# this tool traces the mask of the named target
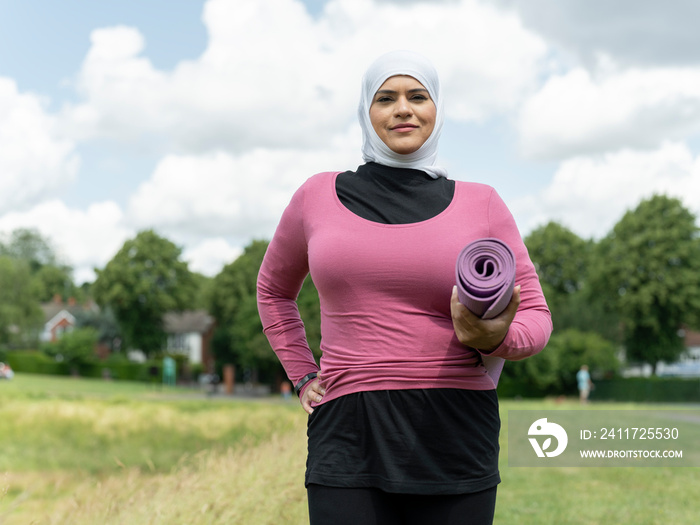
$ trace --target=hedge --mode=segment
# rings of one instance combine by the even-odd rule
[[[593,390],[590,396],[591,401],[647,402],[686,403],[700,403],[700,378],[666,378],[650,377],[648,378],[620,378],[595,380]],[[549,392],[536,388],[525,381],[502,376],[497,389],[500,398],[540,398],[550,395],[557,395],[553,392]],[[578,395],[574,391],[568,395]]]
[[[58,362],[54,359],[39,351],[31,350],[24,350],[20,351],[8,351],[6,359],[9,365],[15,373],[19,372],[50,375],[70,375],[70,369],[66,363]]]
[[[497,388],[498,396],[502,398],[541,398],[546,396],[548,392],[533,385],[525,379],[519,378],[513,378],[505,375],[500,378]]]
[[[52,375],[70,375],[74,373],[82,377],[97,378],[104,378],[139,381],[161,382],[162,376],[162,364],[160,360],[148,361],[144,363],[132,362],[122,356],[112,356],[102,361],[94,361],[72,365],[65,362],[60,362],[38,350],[5,351],[5,357],[13,372]],[[178,363],[178,378],[182,377],[181,373],[182,367],[181,359],[177,359]]]
[[[648,402],[695,403],[700,402],[700,378],[665,378],[651,377],[649,378],[625,378],[596,381],[590,397],[591,401],[615,401]]]

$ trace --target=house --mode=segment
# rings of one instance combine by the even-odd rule
[[[206,371],[215,363],[211,347],[211,343],[216,321],[204,310],[193,311],[173,312],[166,313],[163,318],[164,330],[167,336],[167,351],[188,356],[190,364],[202,364]],[[93,301],[81,306],[72,298],[65,303],[60,296],[56,296],[52,301],[41,305],[44,316],[44,326],[39,340],[46,342],[53,342],[59,339],[62,334],[73,330],[81,313],[100,311],[98,307]],[[109,349],[104,345],[98,345],[95,352],[101,357],[106,357],[109,353]],[[145,355],[139,351],[132,351],[128,354],[131,360],[145,360]]]
[[[658,362],[656,368],[656,374],[661,377],[675,377],[700,378],[700,332],[687,329],[682,329],[679,333],[684,339],[685,350],[674,363],[667,363],[663,361]],[[653,373],[653,367],[649,364],[645,363],[628,365],[622,372],[623,377],[650,377]]]
[[[215,319],[203,310],[192,310],[194,311],[170,312],[164,315],[164,329],[167,335],[167,349],[170,353],[187,355],[191,364],[202,364],[205,371],[215,362],[211,348],[212,338],[215,327]]]
[[[661,362],[657,365],[657,375],[662,376],[689,377],[700,377],[700,332],[689,330],[682,330],[686,349],[676,362],[668,364]]]
[[[43,329],[39,339],[44,342],[54,342],[59,339],[63,333],[72,331],[76,325],[76,317],[81,313],[91,311],[95,311],[98,306],[91,302],[84,305],[77,304],[74,298],[70,298],[65,303],[60,296],[56,295],[51,302],[43,303],[41,309],[43,313],[44,319]]]

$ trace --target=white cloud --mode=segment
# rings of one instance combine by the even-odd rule
[[[697,21],[700,16],[700,3],[693,1],[660,2],[656,0],[617,0],[610,2],[592,2],[588,0],[494,0],[500,4],[506,4],[518,12],[526,25],[580,58],[584,62],[594,66],[598,52],[603,52],[614,57],[616,61],[629,65],[669,65],[698,64],[700,57],[697,52],[700,42],[700,33],[697,29]]]
[[[320,171],[353,169],[361,163],[359,128],[353,127],[345,135],[338,137],[327,147],[321,150],[269,149],[260,148],[238,155],[220,151],[198,156],[186,156],[169,155],[158,164],[150,180],[141,185],[130,201],[128,209],[129,222],[136,228],[155,228],[176,239],[187,242],[197,238],[223,236],[239,245],[246,243],[248,239],[258,237],[270,238],[282,212],[293,192],[305,179]]]
[[[67,123],[78,137],[105,136],[136,144],[175,147],[179,153],[198,153],[221,149],[238,152],[254,148],[319,147],[354,122],[361,75],[367,65],[382,52],[398,48],[411,48],[432,57],[443,75],[446,96],[450,101],[450,118],[477,119],[512,108],[533,86],[547,48],[543,41],[523,28],[516,17],[473,0],[435,4],[394,5],[368,0],[331,0],[318,18],[311,18],[299,0],[211,0],[205,4],[203,19],[209,33],[209,43],[203,54],[194,60],[180,62],[172,71],[159,71],[142,55],[145,40],[136,29],[124,27],[103,28],[93,31],[92,43],[77,80],[85,102],[65,108]]]
[[[549,186],[538,197],[528,197],[514,203],[511,207],[515,216],[520,217],[527,231],[550,220],[555,220],[568,227],[581,236],[598,238],[608,234],[627,210],[635,208],[641,200],[648,198],[655,194],[663,194],[679,198],[691,212],[700,218],[700,157],[695,156],[684,143],[667,142],[654,151],[640,151],[627,149],[599,156],[573,158],[562,163]]]
[[[26,211],[8,213],[0,217],[0,231],[10,232],[18,228],[35,228],[44,236],[50,239],[59,259],[74,267],[74,279],[77,284],[94,281],[95,276],[93,268],[101,268],[115,255],[126,239],[134,233],[123,225],[123,213],[114,202],[104,202],[92,204],[85,211],[68,208],[62,201],[52,200],[38,205]]]
[[[0,76],[0,213],[24,209],[44,199],[61,192],[63,187],[74,180],[79,163],[72,141],[57,138],[55,118],[47,113],[44,101],[35,95],[28,93],[20,93],[14,81]]]
[[[577,155],[613,151],[623,148],[656,148],[665,140],[680,139],[700,129],[700,68],[632,69],[618,71],[612,66],[611,70],[595,78],[582,68],[577,68],[563,75],[551,77],[539,92],[526,102],[520,113],[517,126],[523,153],[529,157],[542,158],[564,158]]]
[[[218,274],[224,266],[232,262],[243,253],[243,249],[239,247],[233,246],[225,239],[219,237],[206,239],[192,247],[184,250],[183,259],[188,261],[190,270],[212,277]]]

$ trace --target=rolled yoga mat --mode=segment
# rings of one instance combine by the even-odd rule
[[[510,248],[501,240],[493,238],[483,238],[469,243],[459,254],[456,265],[456,276],[459,301],[472,312],[483,319],[490,319],[500,314],[507,306],[511,300],[515,283],[516,264],[514,255]],[[483,364],[496,386],[504,364],[504,359],[486,355],[482,355]]]

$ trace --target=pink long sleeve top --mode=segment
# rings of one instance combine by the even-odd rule
[[[258,306],[264,332],[293,384],[318,368],[307,341],[295,299],[305,278],[309,272],[319,292],[321,313],[321,377],[326,390],[322,403],[359,391],[438,388],[484,390],[496,388],[482,363],[481,353],[460,343],[455,335],[450,312],[450,299],[455,280],[455,263],[460,250],[468,243],[482,237],[498,237],[511,247],[516,259],[516,285],[521,285],[521,304],[503,343],[489,354],[515,361],[535,354],[544,348],[552,331],[551,317],[536,273],[511,213],[493,188],[478,183],[456,182],[454,198],[445,210],[428,220],[407,224],[381,224],[358,217],[340,202],[335,189],[336,171],[314,175],[299,188],[285,210],[265,256],[258,277]]]

